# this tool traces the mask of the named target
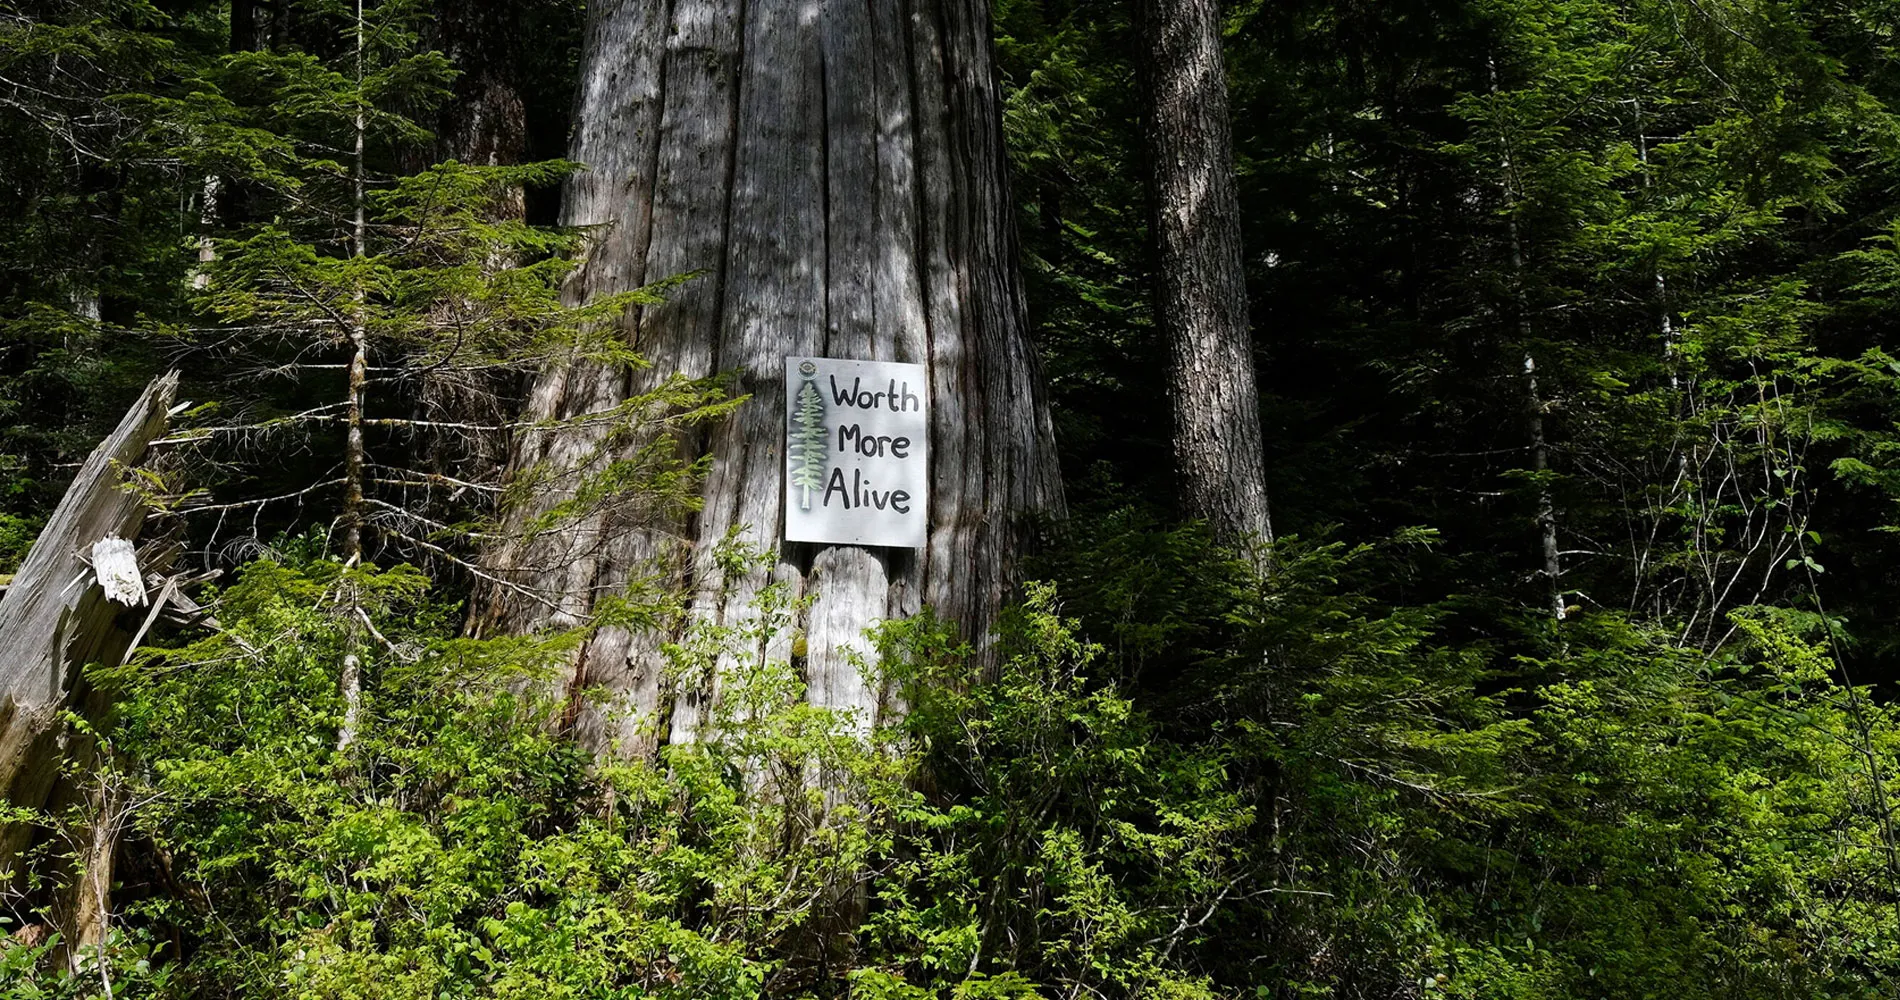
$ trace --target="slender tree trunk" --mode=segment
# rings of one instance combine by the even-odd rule
[[[1686,400],[1683,391],[1680,360],[1667,280],[1659,262],[1654,272],[1653,281],[1663,364],[1666,369],[1673,415],[1681,418]],[[1666,485],[1672,498],[1665,506],[1673,507],[1685,500],[1695,474],[1690,462],[1691,447],[1685,447],[1680,430],[1671,446],[1674,456],[1673,479]],[[1649,542],[1632,552],[1633,581],[1630,606],[1633,611],[1642,599],[1644,587],[1651,577],[1649,572],[1658,522],[1652,517],[1648,525]],[[1653,188],[1653,173],[1640,100],[1632,100],[1638,153],[1643,175],[1643,187],[1646,192]],[[1665,591],[1661,586],[1652,590],[1651,609],[1654,617],[1661,618],[1667,614]],[[1693,503],[1701,504],[1701,491],[1697,489]],[[1632,533],[1632,538],[1642,538],[1641,534]]]
[[[345,493],[343,509],[345,559],[353,566],[364,556],[362,539],[365,471],[364,408],[368,363],[368,348],[365,311],[366,297],[362,275],[358,275],[352,296],[348,335],[352,358],[348,369],[345,474]],[[352,201],[353,209],[350,249],[351,256],[360,262],[367,256],[367,198],[365,164],[367,132],[366,112],[359,106],[353,121]],[[365,72],[365,43],[364,0],[357,0],[355,11],[355,97],[360,103]]]
[[[1678,364],[1676,334],[1671,313],[1666,278],[1659,264],[1655,271],[1653,278],[1663,355],[1672,390],[1680,389],[1680,373]],[[1643,173],[1643,186],[1646,192],[1654,186],[1646,134],[1644,130],[1641,102],[1632,102],[1635,118],[1639,158]]]
[[[1549,488],[1540,480],[1538,485],[1536,523],[1538,528],[1542,575],[1547,582],[1550,605],[1554,618],[1560,621],[1567,617],[1561,576],[1562,572],[1554,505]],[[1532,470],[1540,476],[1549,471],[1549,452],[1544,425],[1545,403],[1538,390],[1534,357],[1527,353],[1524,358],[1523,369],[1526,397],[1526,419]]]
[[[1524,282],[1525,260],[1515,214],[1510,214],[1508,224],[1514,295],[1520,341],[1525,347],[1523,368],[1525,426],[1532,471],[1540,477],[1537,482],[1535,523],[1537,527],[1541,565],[1540,574],[1546,582],[1549,606],[1555,619],[1562,621],[1567,617],[1554,501],[1548,483],[1542,478],[1550,468],[1549,451],[1544,418],[1547,406],[1538,389],[1535,358],[1529,351],[1533,330]],[[1511,166],[1507,156],[1505,167],[1507,212],[1514,212],[1516,198],[1509,180]]]
[[[354,568],[364,560],[364,487],[367,465],[364,424],[368,366],[368,334],[366,326],[366,295],[360,274],[352,298],[349,334],[351,361],[348,371],[343,550],[347,566]],[[355,646],[358,605],[353,584],[345,583],[341,603],[351,641],[341,660],[339,684],[344,703],[344,716],[339,728],[338,750],[348,749],[359,726],[362,696],[362,660]],[[365,165],[367,118],[360,106],[354,117],[353,202],[354,213],[350,255],[360,261],[367,256],[367,199]],[[355,67],[358,101],[363,99],[365,44],[364,0],[357,0],[355,11]]]
[[[1525,425],[1532,471],[1537,475],[1536,513],[1540,558],[1539,574],[1545,579],[1547,606],[1559,622],[1567,617],[1554,497],[1544,476],[1551,466],[1544,418],[1549,405],[1539,392],[1532,343],[1534,332],[1526,280],[1527,263],[1516,212],[1519,201],[1513,150],[1508,135],[1502,138],[1500,189],[1503,197],[1510,257],[1511,285],[1520,347],[1525,351],[1522,366]],[[1488,59],[1491,95],[1499,92],[1495,59]]]
[[[738,627],[756,623],[755,600],[773,582],[808,600],[794,625],[722,655],[711,674],[671,684],[663,676],[660,644],[673,637],[605,627],[575,655],[568,688],[605,687],[617,703],[575,707],[580,737],[598,748],[636,752],[695,735],[729,671],[758,656],[802,665],[812,702],[874,716],[882,698],[858,671],[867,626],[930,606],[982,644],[1016,579],[1016,560],[1035,519],[1062,507],[1049,416],[1025,328],[986,6],[977,0],[897,0],[820,5],[675,0],[674,4],[596,4],[590,12],[572,157],[590,166],[567,190],[567,222],[607,227],[570,289],[576,299],[619,291],[690,271],[703,272],[664,302],[625,318],[626,333],[654,367],[636,372],[574,364],[547,372],[531,390],[530,416],[555,419],[609,408],[676,373],[696,377],[732,371],[751,400],[732,418],[679,448],[712,457],[703,511],[685,525],[632,522],[610,513],[586,518],[557,534],[491,554],[493,573],[555,597],[553,608],[506,588],[490,594],[486,627],[516,631],[585,620],[596,598],[656,569],[689,589],[691,623]],[[783,356],[814,355],[926,364],[931,388],[929,538],[922,550],[785,544],[782,539]],[[573,427],[528,435],[517,447],[516,468],[580,462],[599,436]],[[729,536],[759,548],[765,559],[728,576],[717,555]]]
[[[1259,404],[1251,337],[1220,30],[1219,0],[1138,0],[1138,17],[1146,50],[1139,60],[1145,102],[1153,236],[1158,253],[1157,313],[1170,349],[1175,458],[1185,512],[1209,522],[1218,536],[1230,541],[1271,540]]]

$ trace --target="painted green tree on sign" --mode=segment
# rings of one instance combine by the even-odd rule
[[[807,376],[797,397],[798,409],[794,419],[795,425],[789,445],[793,464],[792,484],[801,489],[801,509],[810,510],[812,490],[822,489],[828,448],[827,435],[823,419],[825,402],[810,376],[815,369],[808,361],[801,370]]]

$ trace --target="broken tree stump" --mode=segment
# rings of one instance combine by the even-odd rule
[[[61,716],[69,708],[89,709],[80,673],[89,662],[120,663],[144,615],[120,615],[130,606],[146,602],[136,544],[150,512],[144,498],[126,488],[125,473],[144,461],[150,444],[166,430],[179,377],[172,372],[153,381],[115,429],[88,457],[0,600],[0,794],[12,805],[36,810],[85,800],[85,793],[61,772],[66,758],[91,760],[92,748],[70,745]],[[79,948],[94,944],[103,930],[92,900],[74,898],[53,902],[69,962]],[[31,823],[0,824],[0,872],[11,872],[40,829]],[[96,846],[76,864],[86,884],[110,879],[111,849]],[[177,552],[176,545],[151,547],[165,562]]]

